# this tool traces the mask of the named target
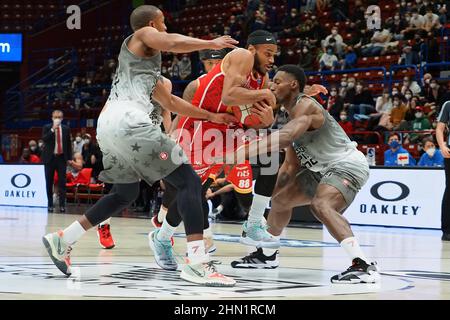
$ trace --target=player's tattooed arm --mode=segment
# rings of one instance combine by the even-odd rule
[[[224,60],[225,74],[222,95],[222,101],[226,106],[251,105],[260,101],[266,100],[269,105],[275,105],[275,97],[269,89],[254,90],[250,90],[244,87],[247,81],[247,77],[252,71],[254,61],[254,57],[248,50],[242,49],[237,49],[227,55],[226,60]]]
[[[198,79],[191,81],[186,87],[183,93],[183,99],[188,102],[192,102],[192,100],[198,87],[199,83]]]

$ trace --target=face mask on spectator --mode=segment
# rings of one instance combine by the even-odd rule
[[[363,87],[362,85],[356,85],[356,90],[360,91],[364,88]]]
[[[337,92],[333,90],[333,91],[330,92],[330,95],[333,96],[333,97],[337,95]]]
[[[42,148],[44,144],[41,142],[37,145],[41,148]]]
[[[308,51],[309,50],[305,48],[301,51],[304,53],[307,53]]]
[[[424,80],[425,84],[430,84],[430,79],[428,78]]]
[[[183,59],[181,59],[185,62],[188,62],[189,58],[187,57],[183,57]]]
[[[437,84],[435,83],[431,83],[430,86],[430,88],[435,89],[437,86]]]
[[[415,115],[415,117],[419,119],[420,118],[422,118],[423,114],[422,112],[416,112]]]
[[[435,153],[436,149],[434,148],[430,148],[425,152],[430,156],[428,157],[433,157]]]
[[[80,136],[77,136],[75,139],[77,143],[78,141],[78,143],[82,141],[80,140],[82,140]]]
[[[400,20],[400,16],[395,16],[394,19],[396,20]]]
[[[30,149],[31,151],[35,151],[36,150],[36,146],[31,146]]]
[[[396,90],[391,92],[393,93],[392,94],[393,96],[398,94],[398,91]]]
[[[53,121],[54,125],[59,126],[61,123],[61,119],[53,119]]]
[[[341,87],[346,87],[347,86],[347,82],[343,81],[341,83]]]
[[[408,101],[409,100],[411,99],[411,94],[406,94],[405,97]]]
[[[84,139],[84,143],[87,144],[91,143],[90,142],[90,140],[88,139]]]
[[[331,49],[327,50],[327,53],[330,55],[334,54],[333,53],[333,51],[334,50]]]
[[[394,140],[390,142],[389,145],[391,148],[395,149],[399,147],[400,145],[399,141],[395,140]]]
[[[354,82],[348,82],[348,87],[350,88],[354,88],[355,84]]]
[[[342,121],[346,121],[347,119],[347,115],[340,115],[341,122]]]
[[[401,2],[401,6],[406,6],[406,2]]]

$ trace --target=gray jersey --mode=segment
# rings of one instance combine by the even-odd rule
[[[159,52],[155,55],[149,58],[144,58],[136,56],[129,50],[127,45],[132,36],[131,34],[123,41],[118,59],[118,65],[112,86],[108,101],[132,101],[136,102],[143,107],[143,109],[149,113],[153,111],[154,107],[151,101],[151,96],[157,82],[161,76],[161,53]]]
[[[311,98],[301,94],[297,100],[297,104],[303,98],[310,99],[316,103],[323,111],[325,120],[323,125],[319,129],[311,131],[307,131],[293,142],[293,147],[302,166],[312,171],[324,174],[332,165],[345,159],[354,153],[360,153],[357,149],[357,143],[351,141],[339,124],[335,120],[318,102]]]

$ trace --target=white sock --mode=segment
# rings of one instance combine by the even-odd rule
[[[262,196],[262,195],[255,194],[253,198],[252,204],[249,212],[248,219],[248,225],[260,225],[266,209],[268,206],[270,202],[271,197]]]
[[[362,251],[356,238],[354,237],[350,237],[345,239],[340,243],[340,244],[347,254],[352,260],[355,258],[359,258],[367,262],[368,262],[366,257]]]
[[[210,225],[208,228],[203,230],[203,233],[204,237],[211,238],[213,237],[212,229]]]
[[[166,208],[161,205],[160,209],[158,213],[157,218],[158,222],[162,223],[164,220],[168,210],[166,209],[168,208]]]
[[[84,235],[86,231],[81,225],[78,221],[75,221],[65,229],[63,231],[63,239],[67,244],[71,245],[75,243],[77,241]]]
[[[189,261],[189,263],[195,265],[195,264],[204,263],[209,261],[209,257],[205,252],[205,245],[203,240],[195,240],[197,241],[193,241],[187,242],[187,249]]]
[[[177,227],[174,227],[169,224],[165,218],[164,219],[162,225],[157,234],[157,239],[160,241],[169,241],[174,234],[176,230]]]
[[[111,218],[108,218],[108,219],[104,221],[99,224],[100,227],[106,224],[110,224],[111,220]]]

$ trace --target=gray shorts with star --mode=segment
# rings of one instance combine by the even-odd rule
[[[179,145],[162,132],[160,126],[154,125],[149,116],[149,112],[140,105],[130,101],[109,102],[106,108],[99,116],[97,127],[97,139],[103,155],[103,162],[104,170],[100,173],[99,180],[108,183],[132,183],[144,178],[150,185],[167,176],[183,163],[187,163],[188,159]]]

